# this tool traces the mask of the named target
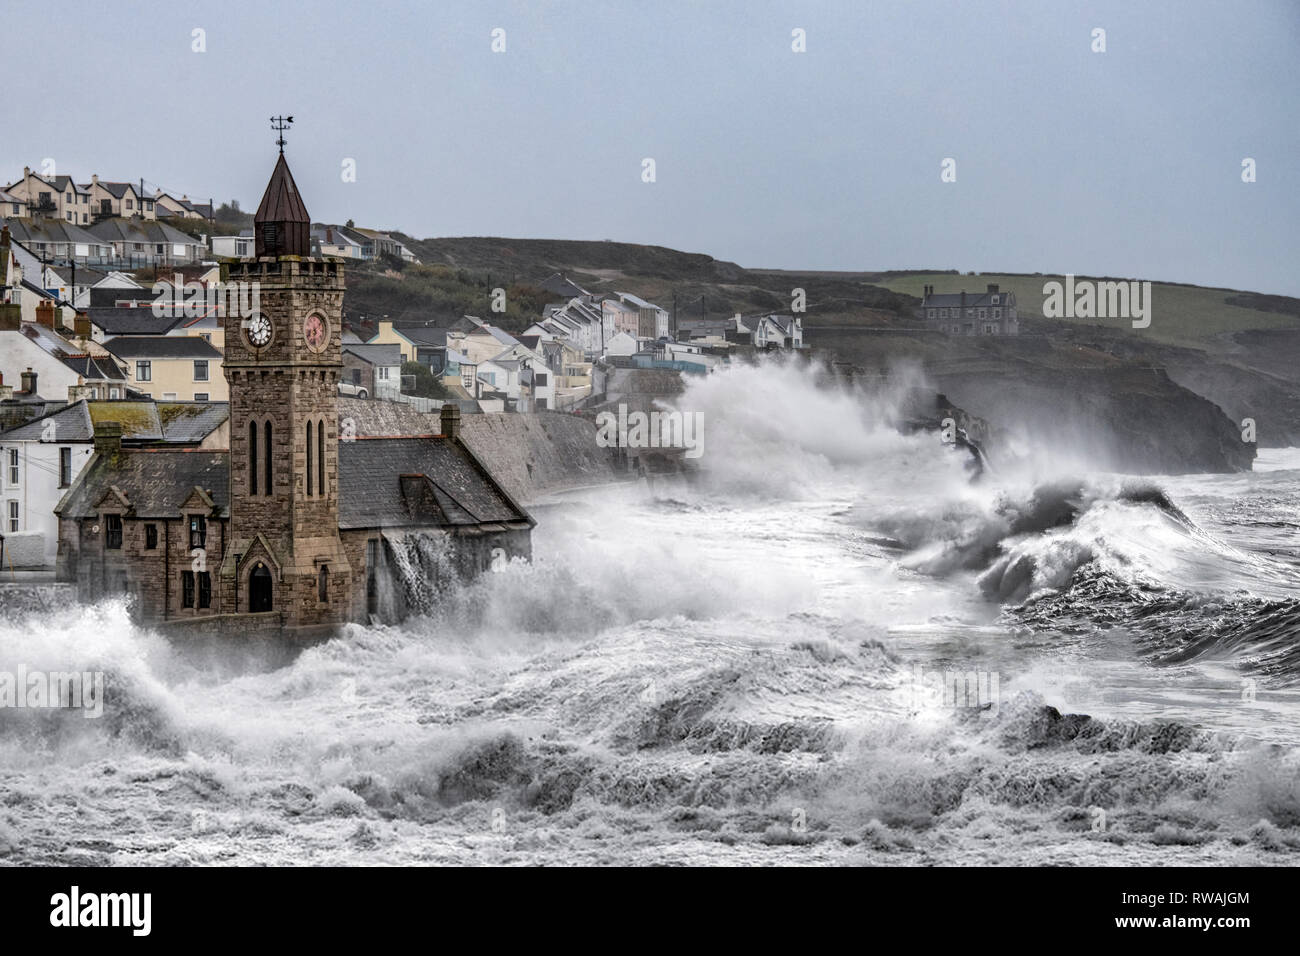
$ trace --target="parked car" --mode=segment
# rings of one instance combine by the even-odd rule
[[[367,389],[363,386],[340,381],[338,384],[338,394],[347,397],[354,397],[362,399],[366,399],[369,397]]]

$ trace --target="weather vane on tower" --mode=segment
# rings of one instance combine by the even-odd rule
[[[280,134],[276,142],[279,147],[280,153],[283,156],[284,148],[286,143],[283,134],[294,121],[293,117],[276,116],[270,118],[272,128]]]

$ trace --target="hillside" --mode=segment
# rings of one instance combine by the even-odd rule
[[[1007,401],[992,402],[997,383],[1040,382],[1043,390],[1011,389],[1026,402],[1051,404],[1053,376],[1095,397],[1097,427],[1115,427],[1125,402],[1137,424],[1125,426],[1124,457],[1138,454],[1159,425],[1141,426],[1141,416],[1156,403],[1167,411],[1178,406],[1178,392],[1196,393],[1222,409],[1222,419],[1237,428],[1243,418],[1254,418],[1263,447],[1300,445],[1300,300],[1288,297],[1153,281],[1151,327],[1135,330],[1127,319],[1085,320],[1045,319],[1041,314],[1044,281],[1060,277],[1009,273],[964,276],[954,271],[837,272],[747,268],[703,254],[617,242],[474,237],[419,240],[400,236],[425,264],[396,271],[350,270],[346,308],[353,323],[382,315],[413,322],[454,318],[465,313],[489,317],[491,289],[507,288],[508,313],[493,317],[504,328],[519,331],[554,297],[535,286],[556,271],[595,293],[626,291],[657,302],[681,318],[790,310],[792,289],[805,289],[808,307],[803,316],[806,344],[836,360],[870,368],[886,368],[903,358],[914,359],[959,402],[992,419],[1008,415]],[[952,338],[923,330],[915,312],[923,285],[934,285],[941,291],[982,291],[989,282],[1017,295],[1024,333],[1014,340]],[[1154,397],[1127,372],[1134,369],[1167,372]],[[1205,440],[1217,448],[1226,433],[1216,426]],[[1188,420],[1200,420],[1201,411],[1187,410]],[[1199,463],[1219,453],[1207,448]]]

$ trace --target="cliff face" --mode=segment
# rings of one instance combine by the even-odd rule
[[[1059,451],[1100,470],[1150,474],[1219,473],[1250,470],[1256,446],[1242,441],[1239,427],[1214,403],[1174,383],[1162,369],[1121,367],[1106,369],[1019,369],[1015,375],[991,378],[985,374],[945,373],[935,377],[941,387],[974,414],[994,422],[997,428],[1020,436],[1032,446]]]
[[[991,423],[995,441],[990,453],[996,458],[1003,440],[1075,461],[1085,468],[1140,474],[1227,473],[1250,469],[1256,446],[1242,441],[1239,422],[1213,402],[1178,384],[1165,371],[1159,355],[1143,351],[1118,355],[1071,336],[955,336],[920,333],[881,333],[878,329],[805,327],[806,340],[835,360],[882,373],[901,361],[917,368],[931,384],[962,409]]]

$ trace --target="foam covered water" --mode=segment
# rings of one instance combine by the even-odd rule
[[[96,669],[105,672],[105,716],[0,709],[0,858],[9,863],[207,864],[230,863],[1205,863],[1290,862],[1300,844],[1300,741],[1297,737],[1294,499],[1300,472],[1280,467],[1249,476],[1180,478],[1139,484],[1114,477],[1000,474],[971,486],[963,457],[928,434],[898,435],[892,398],[832,386],[797,365],[735,370],[693,383],[679,404],[705,415],[703,471],[692,479],[598,490],[538,511],[533,564],[512,563],[465,586],[409,595],[429,611],[400,625],[360,625],[276,668],[235,653],[195,653],[134,626],[120,603],[23,612],[0,622],[0,668]],[[413,579],[432,578],[443,557],[416,542],[394,541],[390,553]],[[949,700],[947,675],[982,677],[993,699]]]

